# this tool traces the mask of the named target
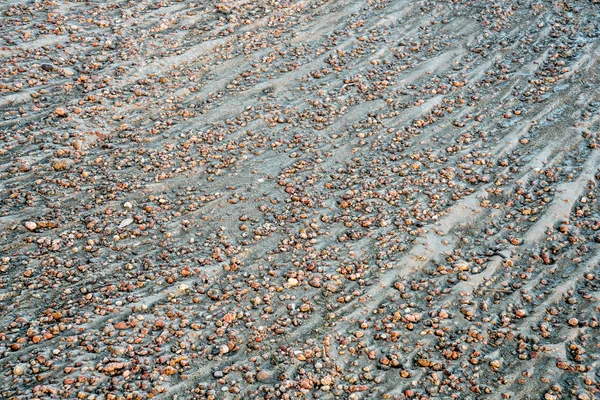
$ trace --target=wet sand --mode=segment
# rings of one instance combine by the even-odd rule
[[[35,2],[11,0],[0,6],[0,399],[164,399],[593,399],[600,396],[600,209],[598,205],[600,100],[600,4],[596,1],[309,1],[55,1]]]

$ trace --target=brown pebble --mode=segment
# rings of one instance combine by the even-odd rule
[[[518,309],[515,311],[515,315],[519,318],[524,318],[527,314],[528,313],[524,310],[522,309]]]
[[[55,160],[52,164],[53,169],[57,171],[62,171],[67,169],[68,165],[67,161],[63,159],[59,159],[61,160]]]
[[[257,373],[256,378],[257,381],[262,382],[266,381],[272,378],[272,374],[270,371],[262,370]]]
[[[331,377],[332,376],[327,375],[320,379],[321,386],[329,386],[331,385],[333,381]]]
[[[82,140],[78,139],[73,141],[73,146],[76,150],[81,151],[83,148],[84,142]]]
[[[121,321],[114,325],[115,329],[123,330],[128,328],[127,324],[125,322]]]

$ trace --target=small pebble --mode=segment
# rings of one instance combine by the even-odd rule
[[[24,364],[17,364],[13,369],[13,374],[16,376],[20,376],[24,374],[26,367]]]
[[[264,382],[271,379],[273,374],[270,371],[262,370],[256,374],[256,380],[260,382]]]

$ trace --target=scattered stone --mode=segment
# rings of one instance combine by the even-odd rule
[[[84,141],[79,139],[77,139],[73,141],[73,147],[78,151],[84,150],[83,149],[84,145]]]
[[[273,375],[272,372],[264,370],[260,370],[256,375],[256,380],[260,382],[265,382],[271,379]]]
[[[27,367],[26,365],[22,364],[17,364],[13,369],[13,375],[16,376],[21,376],[24,374]]]
[[[54,111],[54,114],[59,117],[66,117],[67,115],[67,110],[61,107],[57,107]]]
[[[133,223],[133,218],[126,218],[119,224],[118,229],[120,229],[128,226]]]
[[[523,318],[527,316],[527,312],[525,310],[521,309],[517,309],[515,312],[515,315],[519,318]]]
[[[501,364],[501,361],[499,360],[493,360],[491,361],[490,362],[490,367],[495,371],[496,371],[500,368]]]
[[[297,279],[293,278],[289,278],[288,281],[287,280],[289,286],[292,287],[298,286],[299,282]]]
[[[70,165],[70,163],[68,160],[64,159],[60,159],[53,161],[52,166],[52,168],[56,171],[63,171],[68,169]]]

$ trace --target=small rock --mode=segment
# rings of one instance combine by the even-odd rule
[[[128,201],[129,202],[125,202],[123,206],[125,207],[123,208],[132,209],[133,205],[132,203]]]
[[[126,323],[122,321],[120,321],[114,325],[115,329],[124,330],[124,329],[128,329],[128,327]]]
[[[23,364],[17,364],[13,369],[13,374],[16,376],[20,376],[24,374],[25,370],[25,368]]]
[[[63,108],[61,107],[57,107],[54,112],[55,115],[61,117],[65,117],[67,115],[67,111]]]
[[[32,221],[27,221],[26,223],[25,221],[25,226],[28,230],[33,231],[37,228],[38,224]]]
[[[133,218],[126,218],[119,224],[118,229],[124,228],[132,223],[133,223]]]
[[[299,283],[299,281],[297,279],[293,278],[289,278],[287,282],[288,283],[290,287],[294,287],[298,285]]]
[[[455,264],[455,268],[456,268],[460,271],[468,271],[470,266],[469,265],[469,264],[465,262],[462,262]]]
[[[224,375],[224,373],[223,372],[219,370],[220,371],[216,371],[213,373],[213,377],[219,379],[223,377]]]
[[[257,373],[256,378],[257,381],[262,382],[269,380],[272,376],[272,374],[270,371],[262,370]]]
[[[82,140],[78,139],[77,139],[73,141],[73,146],[77,151],[81,151],[83,149],[84,143]]]
[[[69,166],[69,162],[68,164],[67,160],[61,159],[59,160],[55,160],[52,164],[53,169],[57,171],[61,171],[66,170]]]
[[[229,324],[235,320],[236,316],[234,313],[227,313],[223,318],[223,322]]]
[[[327,375],[320,379],[321,386],[329,386],[331,385],[333,381],[331,377],[332,376]]]
[[[515,315],[519,318],[524,318],[527,314],[528,313],[524,310],[522,309],[518,309],[515,311]]]

